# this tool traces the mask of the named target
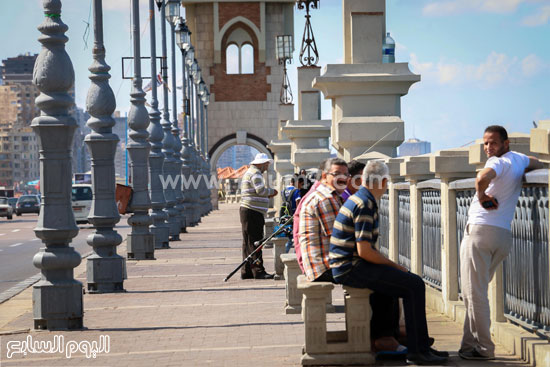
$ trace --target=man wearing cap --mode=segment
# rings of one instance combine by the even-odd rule
[[[242,227],[243,238],[242,251],[243,260],[248,256],[256,249],[255,242],[261,240],[263,236],[263,230],[265,223],[264,218],[269,206],[269,198],[276,196],[278,191],[267,187],[263,178],[262,173],[266,171],[272,161],[265,153],[258,153],[250,164],[249,168],[244,175],[241,184],[241,194],[240,219]],[[241,279],[269,279],[273,278],[273,274],[268,274],[263,265],[262,253],[259,250],[253,257],[251,262],[247,262],[241,269]]]

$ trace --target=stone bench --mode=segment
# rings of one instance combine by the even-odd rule
[[[299,314],[301,311],[302,294],[297,287],[297,277],[302,273],[298,263],[297,258],[295,254],[281,254],[280,258],[284,266],[284,274],[286,294],[285,314]]]
[[[279,280],[284,279],[284,265],[281,259],[281,255],[285,254],[285,246],[288,240],[288,237],[278,237],[273,239],[273,246],[274,266],[275,280]]]
[[[285,314],[297,314],[301,313],[302,307],[302,294],[297,287],[297,279],[302,273],[297,260],[296,253],[283,254],[279,255],[284,267],[283,276],[285,280],[286,299],[285,308]],[[330,313],[335,311],[334,307],[332,304],[332,294],[329,293],[326,300],[326,311]]]
[[[308,282],[304,276],[298,276],[298,290],[303,293],[302,308],[302,317],[304,321],[305,335],[305,344],[301,361],[301,365],[373,365],[376,359],[371,351],[370,328],[371,311],[370,304],[370,297],[371,291],[367,289],[361,289],[344,286],[346,331],[327,331],[326,300],[334,288],[334,284],[327,282]]]

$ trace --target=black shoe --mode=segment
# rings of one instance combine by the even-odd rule
[[[435,344],[435,339],[433,337],[429,337],[428,340],[428,345],[429,347],[433,346],[434,342]]]
[[[475,349],[471,351],[467,351],[459,350],[458,354],[462,359],[469,360],[493,360],[496,358],[492,357],[484,356]]]
[[[270,274],[265,272],[259,272],[254,275],[254,279],[272,279],[274,278],[274,274]]]
[[[407,363],[411,364],[422,365],[439,365],[447,362],[448,359],[445,357],[436,356],[430,352],[425,352],[421,353],[411,353],[407,355]]]
[[[253,279],[254,277],[251,273],[247,273],[245,274],[241,274],[241,278],[242,280],[249,279]]]
[[[447,358],[449,357],[449,353],[446,351],[438,351],[433,348],[430,348],[430,352],[435,355],[439,357],[443,357]]]

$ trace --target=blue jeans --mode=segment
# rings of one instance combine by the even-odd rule
[[[289,238],[285,245],[285,252],[288,253],[289,253],[290,249],[292,249],[294,247],[293,240],[292,238]]]
[[[404,313],[406,322],[407,342],[409,353],[414,353],[429,351],[429,340],[425,310],[425,286],[423,281],[418,275],[408,272],[406,273],[390,266],[370,263],[362,259],[360,259],[350,272],[335,280],[335,282],[356,288],[367,288],[373,291],[384,295],[403,298]]]

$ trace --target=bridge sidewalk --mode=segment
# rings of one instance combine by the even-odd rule
[[[32,304],[30,288],[0,306],[0,366],[211,366],[299,366],[304,333],[301,315],[284,315],[283,310],[285,291],[283,281],[261,280],[241,280],[238,274],[225,284],[222,279],[241,261],[241,235],[237,204],[221,204],[219,209],[203,219],[203,223],[181,236],[182,241],[171,243],[172,248],[155,252],[155,261],[127,261],[128,278],[125,282],[126,293],[92,295],[84,294],[85,318],[85,330],[66,332],[32,331]],[[56,335],[63,336],[65,345],[96,341],[102,340],[99,336],[109,336],[109,352],[89,358],[81,351],[75,352],[70,358],[66,358],[67,347],[64,352],[7,356],[9,342],[31,339],[35,341],[53,341]],[[476,363],[463,361],[456,356],[461,334],[461,326],[439,314],[428,313],[429,327],[438,349],[452,351],[449,366],[486,366],[488,362]],[[524,365],[521,361],[499,346],[497,352],[499,360],[490,363],[495,366]],[[330,314],[329,328],[335,330],[344,328],[343,314]],[[264,250],[264,257],[268,271],[273,268],[273,258],[270,250]],[[85,281],[85,261],[74,271],[80,281]],[[338,287],[333,294],[335,304],[343,305],[342,291]],[[380,362],[381,365],[405,365],[404,361]],[[125,253],[125,244],[119,248],[119,253]]]

